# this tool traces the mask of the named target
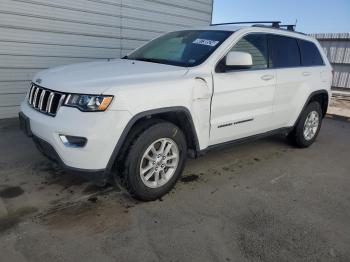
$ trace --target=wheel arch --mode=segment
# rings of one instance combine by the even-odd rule
[[[191,157],[196,157],[198,152],[200,151],[198,138],[194,123],[190,111],[186,107],[180,106],[171,107],[155,109],[141,112],[135,115],[128,123],[124,129],[113,151],[106,168],[109,171],[111,171],[113,167],[115,162],[118,158],[122,152],[122,148],[125,146],[128,141],[128,137],[132,134],[132,130],[141,126],[149,121],[154,120],[166,121],[171,122],[179,126],[185,135],[188,146],[188,152]]]
[[[315,101],[320,103],[322,110],[322,117],[324,118],[326,114],[328,109],[329,99],[329,94],[327,90],[325,89],[321,89],[323,90],[318,90],[311,93],[306,101],[303,106],[296,121],[295,120],[294,126],[297,124],[300,118],[302,113],[305,109],[308,104]]]
[[[325,90],[321,90],[318,92],[314,92],[310,98],[307,104],[308,104],[315,101],[318,102],[321,106],[323,115],[321,116],[325,117],[326,114],[328,109],[329,99],[329,95],[327,91]]]

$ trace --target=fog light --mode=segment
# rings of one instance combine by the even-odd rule
[[[63,144],[68,147],[73,147],[77,148],[84,147],[86,145],[87,141],[87,139],[83,137],[79,137],[73,136],[64,135],[60,134],[59,136]]]

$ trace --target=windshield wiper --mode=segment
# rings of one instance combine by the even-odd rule
[[[148,58],[136,58],[133,60],[148,62],[154,63],[165,64],[169,64],[169,61],[167,60],[162,59]]]
[[[137,58],[129,57],[126,59],[137,61],[141,61],[153,63],[162,64],[170,65],[174,66],[185,67],[187,66],[182,63],[181,63],[169,60],[164,59],[148,58]]]

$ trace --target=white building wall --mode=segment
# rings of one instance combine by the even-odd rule
[[[350,33],[332,33],[328,34],[314,34],[313,36],[317,38],[324,50],[329,60],[332,65],[334,72],[332,87],[346,89],[350,90]]]
[[[157,36],[168,31],[197,26],[207,25],[211,22],[212,6],[212,0],[63,0],[0,0],[0,118],[16,117],[20,103],[23,99],[33,75],[40,70],[55,66],[101,59],[121,57],[140,45]]]

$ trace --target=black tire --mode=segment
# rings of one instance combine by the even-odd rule
[[[156,123],[150,126],[137,136],[131,144],[126,156],[122,177],[123,177],[123,183],[127,190],[136,199],[144,201],[152,201],[160,198],[166,194],[172,189],[182,173],[187,157],[187,146],[185,137],[180,128],[173,124],[168,122],[159,122],[161,123]],[[160,138],[168,138],[175,142],[179,151],[179,155],[177,167],[169,181],[160,187],[156,188],[152,188],[145,185],[141,178],[140,171],[140,167],[143,156],[149,146]]]
[[[288,135],[288,139],[296,146],[300,148],[306,148],[312,145],[316,139],[320,130],[322,124],[322,120],[323,114],[320,104],[317,102],[310,102],[306,107],[302,113],[292,132]],[[314,111],[315,111],[317,112],[319,117],[319,122],[317,130],[312,138],[313,139],[308,140],[305,138],[304,133],[304,128],[305,122],[310,113]]]

